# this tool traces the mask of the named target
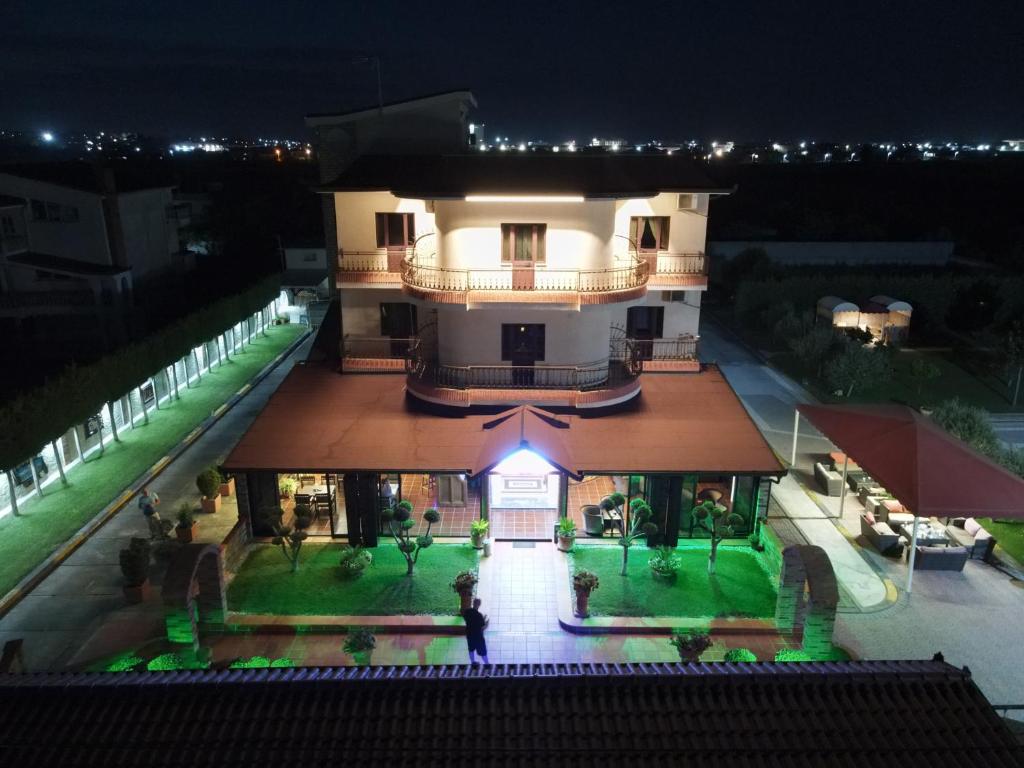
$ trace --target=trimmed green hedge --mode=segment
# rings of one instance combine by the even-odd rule
[[[104,403],[116,400],[157,372],[179,360],[200,344],[218,335],[266,306],[280,290],[280,275],[271,275],[238,293],[224,297],[180,319],[139,341],[130,344],[86,366],[71,366],[42,386],[12,400],[0,407],[0,468],[12,468],[36,453],[47,443],[58,438],[74,425],[82,423]]]

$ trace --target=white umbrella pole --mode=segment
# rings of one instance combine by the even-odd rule
[[[794,410],[794,427],[792,445],[791,460],[790,464],[794,467],[796,460],[798,436],[800,417],[799,411]]]
[[[914,570],[918,529],[918,524],[919,518],[915,513],[913,524],[911,543],[911,547],[908,559],[908,574],[906,590],[909,595],[912,591],[912,585]]]
[[[841,520],[843,516],[845,501],[847,494],[847,476],[849,459],[848,455],[844,453],[844,459],[842,477],[842,483],[839,510],[839,519]]]

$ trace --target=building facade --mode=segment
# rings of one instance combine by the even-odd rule
[[[313,509],[312,532],[374,547],[388,528],[381,511],[402,499],[413,505],[414,535],[427,533],[423,512],[437,507],[442,520],[429,531],[435,536],[468,537],[473,521],[486,519],[495,538],[550,540],[558,519],[573,518],[583,540],[621,535],[629,501],[641,497],[651,505],[659,531],[650,544],[703,535],[690,513],[696,503],[710,499],[742,517],[734,536],[755,533],[766,512],[771,480],[785,471],[718,370],[698,360],[700,301],[707,284],[706,224],[714,195],[727,193],[685,158],[639,153],[513,153],[470,151],[364,153],[322,180],[328,252],[340,309],[339,365],[307,365],[291,372],[223,465],[238,480],[239,506],[252,536],[268,536],[278,512],[289,522],[299,504]],[[625,498],[618,512],[600,504],[617,493]],[[447,101],[450,118],[463,100]]]

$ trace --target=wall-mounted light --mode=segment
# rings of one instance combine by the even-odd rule
[[[581,203],[585,201],[584,196],[580,195],[465,195],[465,202],[521,202],[544,203]]]

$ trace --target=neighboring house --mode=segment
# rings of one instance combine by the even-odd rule
[[[770,481],[785,471],[720,372],[697,361],[700,302],[708,281],[704,249],[710,200],[724,190],[688,159],[660,154],[489,153],[445,146],[440,153],[364,154],[321,185],[331,220],[327,234],[340,310],[341,372],[315,364],[295,367],[224,464],[239,480],[240,509],[260,535],[259,509],[294,504],[279,493],[285,476],[314,489],[318,517],[312,533],[345,537],[372,546],[378,541],[380,505],[402,498],[444,508],[440,535],[467,536],[471,521],[484,517],[497,538],[550,539],[557,519],[570,516],[595,536],[618,525],[591,505],[616,490],[651,502],[664,541],[697,535],[689,513],[697,499],[718,499],[742,517],[736,536],[756,531],[767,507]],[[448,103],[454,124],[460,102],[456,95]],[[335,147],[321,145],[320,155],[336,156]]]
[[[192,257],[180,248],[179,228],[187,223],[187,210],[173,202],[171,183],[139,169],[103,167],[82,162],[0,165],[0,194],[5,202],[2,211],[3,247],[0,251],[0,317],[14,321],[20,334],[50,343],[67,331],[94,335],[98,330],[106,347],[127,337],[126,320],[138,292],[160,289],[169,278],[179,276],[192,266]]]
[[[329,281],[333,276],[333,270],[329,270],[325,247],[318,245],[285,244],[281,249],[283,266],[282,285],[280,300],[281,313],[288,315],[290,322],[297,322],[316,327],[323,316],[323,307],[330,298],[331,292]]]

